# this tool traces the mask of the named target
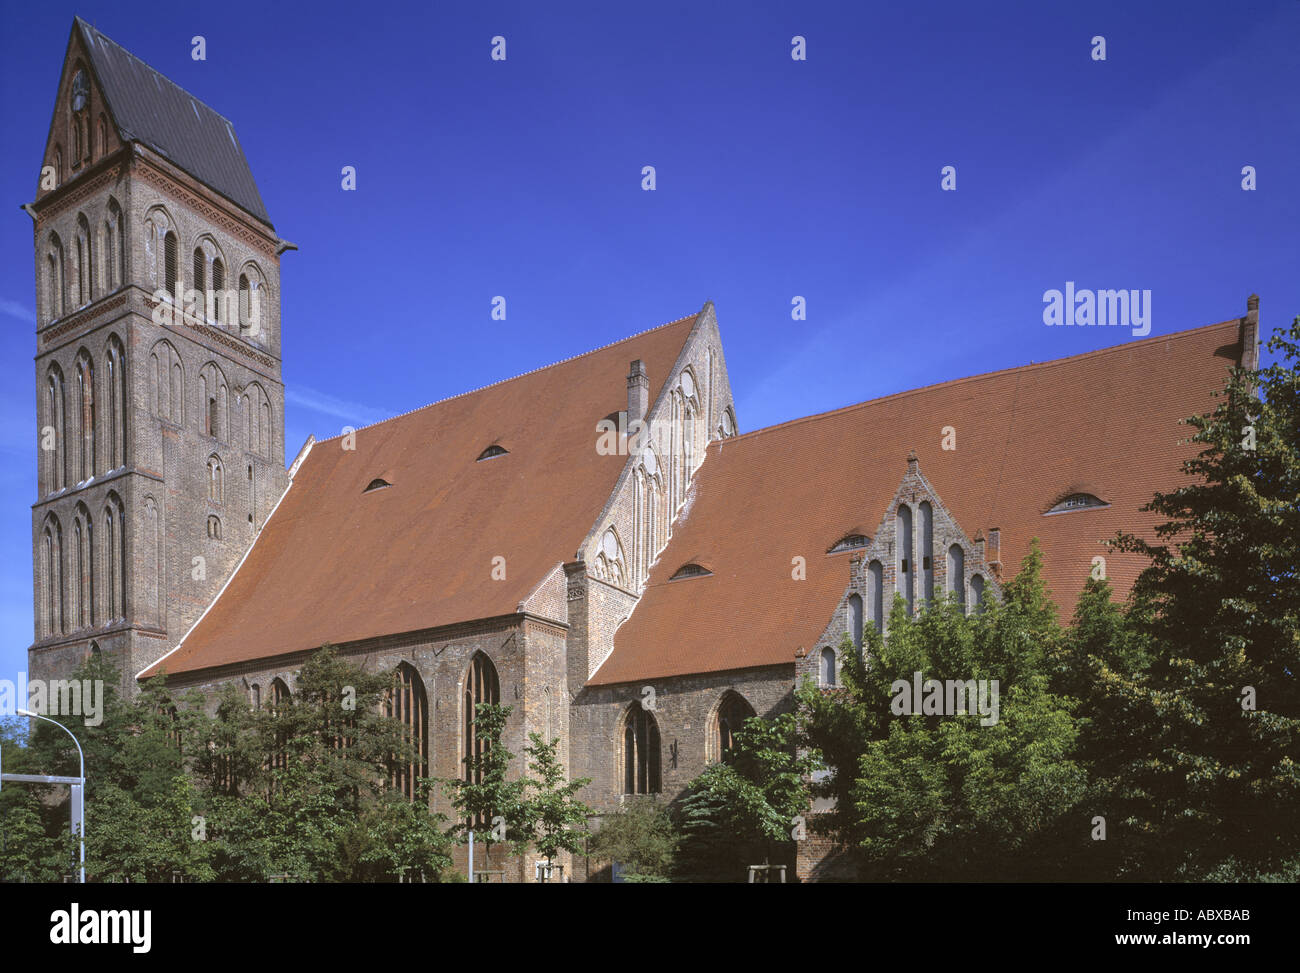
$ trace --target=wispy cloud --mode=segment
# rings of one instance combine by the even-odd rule
[[[37,322],[35,311],[29,309],[21,303],[4,298],[0,298],[0,313],[20,320],[33,325]]]
[[[394,413],[388,410],[345,400],[301,385],[286,387],[285,397],[287,402],[311,411],[343,420],[350,424],[358,427],[378,422],[391,417]]]

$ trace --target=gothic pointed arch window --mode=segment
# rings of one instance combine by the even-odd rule
[[[47,493],[62,490],[67,486],[67,428],[65,395],[63,374],[57,363],[52,363],[47,371],[46,381],[42,438],[52,434],[51,448],[45,448],[46,442],[42,442],[42,456],[46,469],[45,487]]]
[[[65,258],[63,244],[57,233],[51,232],[48,239],[47,250],[47,275],[46,294],[49,313],[49,320],[53,321],[63,316],[67,309],[67,294],[65,276]]]
[[[615,529],[611,526],[607,529],[602,537],[600,549],[596,559],[599,571],[602,579],[619,586],[625,586],[627,581],[623,550]]]
[[[837,685],[836,653],[831,647],[822,647],[819,656],[819,682],[824,687],[833,687]]]
[[[743,728],[746,721],[756,715],[755,710],[743,696],[733,690],[728,690],[720,701],[715,718],[714,737],[714,760],[725,760],[733,747],[736,732]]]
[[[848,633],[856,650],[861,651],[863,643],[864,629],[864,601],[860,594],[854,593],[849,596],[847,601],[848,627]]]
[[[204,435],[225,442],[229,442],[229,416],[228,385],[224,374],[216,363],[210,361],[200,370],[199,385],[199,404],[201,411],[201,429]]]
[[[113,197],[109,197],[104,223],[103,242],[104,273],[103,286],[105,291],[112,291],[122,286],[125,279],[124,222],[121,207]]]
[[[278,721],[283,718],[288,707],[292,705],[292,693],[283,679],[277,677],[271,682],[269,714],[273,721]],[[288,768],[288,732],[282,725],[275,728],[275,743],[270,763],[271,770],[283,770]]]
[[[623,794],[636,795],[659,793],[661,789],[661,751],[659,730],[654,715],[638,703],[634,703],[629,709],[624,719],[622,730]]]
[[[42,532],[41,619],[38,627],[42,635],[49,636],[62,633],[66,630],[65,603],[63,569],[63,536],[60,521],[51,513],[46,517]]]
[[[151,495],[144,498],[145,525],[142,535],[143,556],[140,560],[145,572],[145,611],[142,616],[158,628],[165,628],[165,606],[163,602],[162,592],[165,588],[165,545],[161,510],[157,500]]]
[[[164,233],[162,244],[163,254],[163,286],[166,293],[166,300],[175,302],[175,293],[179,278],[179,243],[176,232],[169,230]]]
[[[225,273],[224,264],[219,256],[213,258],[211,265],[211,286],[209,302],[209,317],[216,323],[223,326],[228,323],[224,293],[225,285]]]
[[[207,260],[202,247],[196,247],[193,253],[192,277],[190,282],[191,288],[197,292],[194,314],[199,321],[203,321],[207,316],[207,306],[211,291],[206,286],[206,277]]]
[[[92,517],[84,504],[78,503],[74,517],[73,544],[71,563],[71,578],[72,612],[75,628],[85,628],[95,624],[94,586],[95,582],[95,554]]]
[[[107,344],[105,358],[106,366],[107,416],[106,416],[108,439],[106,444],[108,452],[108,469],[113,470],[125,465],[126,439],[125,441],[127,390],[125,353],[121,340],[115,335],[111,335]]]
[[[913,581],[914,569],[912,525],[913,517],[911,509],[905,504],[899,504],[896,513],[896,529],[895,546],[897,553],[897,580],[898,592],[903,595],[909,615],[914,614],[914,586]]]
[[[126,614],[126,551],[124,505],[116,493],[110,493],[105,503],[103,544],[105,561],[103,602],[107,621],[124,618]]]
[[[74,518],[72,540],[72,549],[69,567],[71,575],[71,607],[72,624],[74,629],[86,627],[85,612],[85,602],[82,584],[86,569],[85,558],[84,532],[80,518]]]
[[[242,265],[238,281],[238,324],[241,337],[261,343],[264,339],[268,323],[266,319],[266,302],[267,296],[265,279],[260,269],[256,264],[250,262]]]
[[[86,350],[82,349],[76,360],[76,375],[77,415],[79,423],[78,449],[78,482],[83,482],[94,475],[96,458],[96,408],[94,371],[93,360]]]
[[[77,307],[83,306],[93,301],[93,268],[94,264],[91,249],[91,233],[88,221],[84,214],[78,214],[77,223],[75,258]]]
[[[153,413],[160,418],[178,425],[183,424],[183,410],[184,374],[180,357],[175,348],[165,339],[157,342],[153,347],[150,358],[150,403]]]
[[[869,563],[867,571],[868,605],[871,621],[877,633],[883,632],[884,614],[883,579],[884,573],[882,563],[878,560],[873,560]]]
[[[929,501],[922,501],[919,505],[918,510],[920,521],[919,527],[920,543],[920,567],[921,595],[924,607],[929,608],[934,601],[934,563],[933,540],[933,509]]]
[[[389,787],[399,791],[409,800],[416,800],[420,778],[428,776],[428,723],[427,696],[423,681],[417,671],[409,663],[403,662],[396,668],[394,685],[389,691],[384,704],[384,715],[399,722],[411,752],[401,760],[395,756],[389,759]]]
[[[469,783],[477,784],[482,782],[481,771],[475,764],[487,751],[488,741],[479,736],[475,722],[479,705],[495,705],[500,703],[500,683],[495,666],[483,652],[477,652],[472,658],[466,672],[462,694],[462,779]],[[476,820],[473,824],[477,827],[483,824],[483,820]]]
[[[207,463],[208,475],[208,497],[210,502],[218,504],[222,503],[224,499],[224,471],[220,457],[215,453],[209,456]]]
[[[983,601],[985,589],[985,582],[983,576],[977,573],[972,575],[970,581],[972,599],[974,603],[974,609],[977,614],[982,614],[984,610],[984,606]]]
[[[952,544],[948,550],[947,563],[948,591],[955,596],[957,603],[964,611],[966,603],[965,560],[965,553],[960,544]]]
[[[107,122],[105,116],[101,113],[98,120],[97,132],[98,136],[96,148],[97,156],[101,157],[108,153],[108,137]]]
[[[71,166],[74,170],[80,168],[84,147],[84,123],[80,113],[74,113],[70,121],[70,143],[72,150]]]

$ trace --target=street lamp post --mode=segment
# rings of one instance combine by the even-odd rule
[[[76,737],[66,726],[48,717],[23,709],[16,709],[16,714],[49,722],[63,729],[72,739],[78,751],[80,763],[80,774],[76,784],[71,785],[73,792],[71,801],[74,830],[79,838],[80,852],[80,883],[85,884],[85,836],[84,799],[86,782],[83,751]]]

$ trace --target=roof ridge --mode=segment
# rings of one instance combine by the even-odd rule
[[[227,117],[187,89],[180,85],[171,78],[107,35],[78,15],[75,19],[81,27],[88,43],[93,48],[93,42],[97,36],[113,46],[157,76],[174,87],[218,117],[233,129],[233,122]]]
[[[527,376],[595,354],[621,344],[686,321],[698,319],[701,311],[641,331],[590,350],[502,379],[459,393],[447,396],[426,404],[354,429],[357,432],[400,419],[426,409],[487,390]],[[341,433],[327,439],[317,441],[317,446],[343,437]]]
[[[1098,357],[1158,341],[1183,338],[1214,329],[1240,324],[1240,317],[1161,335],[1156,335],[1045,361],[1025,364],[969,375],[876,397],[807,416],[798,417],[710,443],[710,448],[732,443],[806,422],[823,419],[872,405],[943,388],[1013,373],[1052,367],[1091,357]]]

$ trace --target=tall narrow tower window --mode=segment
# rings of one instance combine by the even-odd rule
[[[164,259],[164,287],[169,301],[173,301],[178,279],[178,242],[175,232],[169,230],[164,237],[163,243]]]

